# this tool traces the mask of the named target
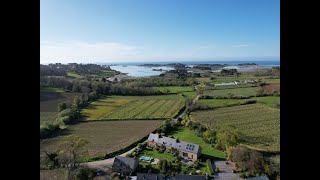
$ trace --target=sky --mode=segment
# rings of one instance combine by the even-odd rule
[[[68,63],[72,62],[83,63],[112,62],[137,62],[145,61],[149,62],[166,61],[209,60],[215,61],[228,60],[280,60],[280,0],[40,0],[40,63]]]

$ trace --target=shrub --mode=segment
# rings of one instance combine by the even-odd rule
[[[72,114],[72,110],[69,108],[63,110],[59,113],[58,117],[70,116]]]
[[[59,117],[58,120],[59,122],[66,125],[70,123],[71,121],[71,120],[70,116],[62,116],[64,117]]]

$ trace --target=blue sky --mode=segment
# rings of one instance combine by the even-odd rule
[[[89,0],[40,0],[40,63],[59,62],[65,63],[72,62],[80,62],[84,63],[95,62],[114,62],[188,60],[280,60],[280,0]]]

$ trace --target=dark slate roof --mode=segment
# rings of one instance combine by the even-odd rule
[[[151,174],[141,173],[137,173],[137,179],[135,180],[207,180],[206,176],[190,175],[184,175],[168,176],[163,175],[159,174]]]
[[[137,161],[136,159],[127,157],[116,156],[114,161],[113,166],[124,166],[128,167],[133,170],[134,168],[134,166]]]
[[[177,139],[175,139],[167,137],[161,136],[159,138],[159,134],[155,134],[151,133],[150,134],[148,138],[148,141],[154,141],[158,144],[162,144],[166,146],[172,147],[185,152],[198,153],[199,149],[200,151],[200,146],[196,144],[191,143],[183,141],[177,141]]]
[[[247,180],[269,180],[267,176],[259,176],[255,177],[251,177],[245,179]]]

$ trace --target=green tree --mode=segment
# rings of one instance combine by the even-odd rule
[[[65,136],[62,143],[60,144],[59,145],[59,154],[60,158],[59,159],[62,165],[70,170],[76,168],[81,158],[88,154],[88,150],[85,148],[88,143],[90,142],[85,139],[74,135],[67,135],[69,136]]]
[[[159,165],[160,173],[162,174],[166,174],[168,170],[169,166],[169,164],[167,160],[160,160]]]
[[[218,129],[217,137],[219,141],[223,146],[227,147],[232,146],[236,146],[238,143],[240,135],[240,131],[234,126],[228,125],[227,126],[223,126]]]
[[[58,105],[58,112],[60,112],[65,109],[67,108],[67,104],[64,102],[60,103]]]
[[[76,108],[78,108],[81,102],[81,100],[79,96],[75,96],[73,102],[73,106]]]

